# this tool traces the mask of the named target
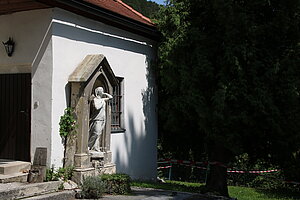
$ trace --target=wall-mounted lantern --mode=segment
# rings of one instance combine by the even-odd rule
[[[9,39],[7,42],[2,42],[5,48],[6,52],[9,57],[11,57],[14,51],[14,46],[15,44],[12,38],[10,36]]]

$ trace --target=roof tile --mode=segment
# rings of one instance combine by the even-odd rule
[[[120,0],[84,0],[84,1],[92,4],[102,8],[121,15],[129,18],[142,23],[152,26],[154,26],[154,23],[148,18],[144,16],[140,13]]]

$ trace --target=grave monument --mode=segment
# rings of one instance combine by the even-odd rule
[[[65,159],[65,166],[75,166],[73,180],[79,184],[85,176],[93,176],[105,173],[116,173],[116,167],[114,163],[112,163],[112,153],[110,150],[111,128],[111,108],[110,101],[113,88],[118,83],[116,78],[105,57],[101,54],[95,55],[88,55],[69,77],[69,82],[71,90],[71,106],[74,110],[74,114],[76,119],[76,134],[67,139]]]

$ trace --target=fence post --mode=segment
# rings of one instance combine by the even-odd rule
[[[205,180],[205,184],[207,184],[208,172],[209,174],[210,168],[210,164],[208,162],[207,167]]]
[[[171,180],[172,167],[172,163],[170,163],[169,174],[169,180]]]

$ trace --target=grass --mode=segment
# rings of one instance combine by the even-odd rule
[[[237,198],[239,200],[291,200],[300,199],[300,195],[299,194],[287,191],[273,191],[261,190],[253,188],[243,187],[233,186],[229,186],[229,192],[230,196]]]
[[[160,189],[176,191],[188,192],[192,192],[196,193],[200,191],[204,188],[204,185],[199,183],[194,183],[175,181],[166,181],[166,183],[145,182],[142,182],[136,181],[131,183],[131,186],[135,186],[139,187],[150,188]]]
[[[292,193],[287,191],[271,191],[261,190],[253,188],[233,186],[228,186],[230,196],[238,199],[239,200],[291,200],[300,199],[300,195],[296,193]],[[131,186],[160,189],[176,191],[189,192],[197,193],[204,190],[204,184],[198,183],[192,183],[176,181],[168,181],[165,183],[141,182],[132,182]]]

